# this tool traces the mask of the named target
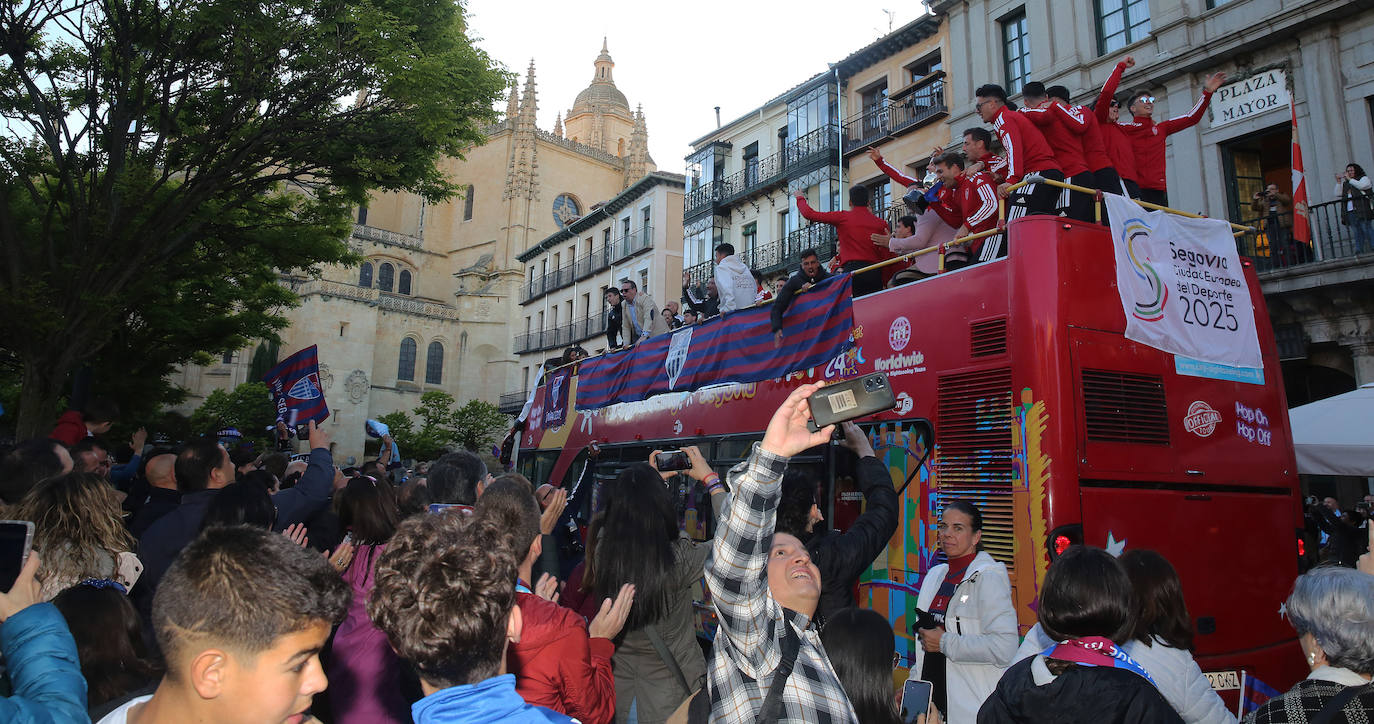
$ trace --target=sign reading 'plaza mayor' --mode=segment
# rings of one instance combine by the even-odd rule
[[[1287,108],[1290,102],[1286,70],[1278,67],[1259,72],[1240,80],[1221,86],[1213,96],[1210,108],[1212,128],[1243,120],[1271,110]]]

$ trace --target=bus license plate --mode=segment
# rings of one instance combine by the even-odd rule
[[[1212,689],[1216,691],[1238,690],[1240,687],[1238,672],[1233,671],[1226,671],[1204,672],[1204,676],[1208,679]]]

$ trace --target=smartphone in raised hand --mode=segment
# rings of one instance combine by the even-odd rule
[[[30,551],[34,532],[34,523],[26,521],[2,520],[0,524],[0,591],[6,592],[10,591],[22,570]]]
[[[665,472],[686,470],[691,468],[691,462],[688,458],[686,453],[679,450],[677,451],[671,451],[659,452],[655,458],[655,465],[660,472]]]

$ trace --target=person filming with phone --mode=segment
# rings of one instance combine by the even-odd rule
[[[961,500],[945,501],[939,524],[939,541],[947,561],[933,567],[923,578],[917,604],[919,616],[916,633],[925,656],[913,661],[908,679],[930,681],[933,702],[951,724],[972,724],[983,701],[992,693],[1004,671],[1011,665],[1018,645],[1017,622],[1012,602],[1009,577],[1005,566],[980,549],[982,537],[982,513],[976,506]]]

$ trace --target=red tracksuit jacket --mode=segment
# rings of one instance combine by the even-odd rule
[[[1040,129],[1054,154],[1060,168],[1066,176],[1073,177],[1090,170],[1085,160],[1081,136],[1086,130],[1085,121],[1082,115],[1073,113],[1058,104],[1051,103],[1041,108],[1023,108],[1019,110]]]
[[[980,172],[972,175],[962,175],[956,188],[948,195],[941,193],[936,203],[930,204],[930,209],[936,212],[944,222],[957,229],[967,225],[970,233],[979,233],[997,228],[998,200],[992,177],[985,173]],[[984,240],[980,239],[970,244],[972,256],[976,258]]]
[[[873,214],[869,207],[853,208],[844,211],[828,212],[820,212],[812,210],[804,199],[798,199],[797,204],[799,213],[810,221],[830,224],[836,227],[838,238],[838,251],[837,258],[841,264],[858,261],[865,262],[876,262],[891,258],[892,255],[872,242],[871,235],[875,233],[882,234],[891,233],[887,222]]]
[[[1124,62],[1119,62],[1104,85],[1094,106],[1094,114],[1098,120],[1104,146],[1113,166],[1123,180],[1138,182],[1139,176],[1137,168],[1134,145],[1121,126],[1110,120],[1110,103],[1117,90],[1122,75],[1126,67]]]
[[[1006,170],[1006,183],[1018,184],[1026,174],[1046,170],[1061,170],[1050,147],[1043,135],[1025,115],[1002,106],[992,124],[1005,150]]]
[[[1162,191],[1167,190],[1166,173],[1166,140],[1167,136],[1197,124],[1210,103],[1212,92],[1205,91],[1188,114],[1157,123],[1144,116],[1136,117],[1132,123],[1122,124],[1122,128],[1132,142],[1135,153],[1139,184],[1142,188]]]

